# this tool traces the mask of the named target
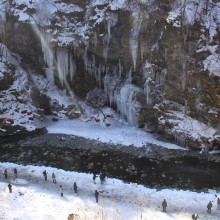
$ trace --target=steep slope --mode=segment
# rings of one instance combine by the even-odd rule
[[[95,103],[95,108],[108,105],[115,109],[132,125],[147,128],[151,131],[161,133],[169,139],[176,139],[181,145],[197,148],[207,148],[214,143],[219,145],[219,97],[220,93],[219,80],[220,73],[219,66],[219,21],[220,2],[215,0],[207,1],[195,0],[191,1],[185,0],[162,1],[156,0],[119,0],[105,1],[92,0],[88,1],[68,0],[59,1],[41,0],[14,0],[5,3],[6,15],[2,20],[2,35],[1,40],[11,50],[21,55],[25,64],[47,77],[48,82],[56,84],[59,88],[66,89],[74,101],[76,111],[83,113],[82,107],[76,103],[80,100],[84,101],[90,99],[97,87],[102,90],[104,101]],[[201,136],[201,129],[206,131]]]

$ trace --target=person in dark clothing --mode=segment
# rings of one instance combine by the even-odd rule
[[[207,206],[207,212],[210,214],[211,213],[212,203],[211,201],[210,201]]]
[[[16,179],[17,177],[17,170],[18,169],[14,168],[14,175]]]
[[[96,189],[95,192],[96,203],[98,203],[99,193]]]
[[[12,184],[10,183],[8,184],[9,192],[12,193]]]
[[[4,170],[4,176],[6,180],[8,176],[7,172],[7,169]]]
[[[59,190],[61,197],[63,197],[63,189],[62,185],[60,185]]]
[[[73,187],[75,193],[77,193],[77,185],[75,181]]]
[[[102,173],[100,175],[100,180],[101,184],[103,184],[105,180],[105,175],[106,174]]]
[[[217,198],[217,210],[220,210],[220,198]]]
[[[93,177],[93,183],[96,184],[95,180],[97,177],[97,176],[94,172]]]
[[[197,220],[197,218],[199,218],[198,214],[193,214],[192,217],[193,220]]]
[[[52,173],[52,179],[54,184],[56,184],[56,177],[54,173]]]
[[[46,182],[47,180],[47,173],[45,169],[43,172],[43,173],[45,180]]]
[[[167,204],[167,202],[165,198],[162,203],[163,211],[164,212],[166,212]]]

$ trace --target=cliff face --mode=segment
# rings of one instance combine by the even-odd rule
[[[15,1],[8,1],[7,10],[7,16],[2,21],[2,29],[1,42],[7,45],[10,50],[21,55],[25,64],[44,75],[61,88],[66,88],[70,94],[74,93],[79,100],[86,100],[87,95],[98,87],[102,89],[108,100],[104,103],[114,108],[124,116],[130,124],[142,127],[146,126],[152,131],[159,132],[171,139],[175,139],[181,144],[196,148],[218,138],[220,111],[220,93],[219,78],[220,74],[219,43],[220,39],[219,24],[219,1],[158,0],[144,1],[137,0],[87,1],[67,0],[50,2],[41,0],[45,4],[37,4],[37,1]]]

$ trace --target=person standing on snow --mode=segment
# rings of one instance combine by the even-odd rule
[[[207,211],[210,215],[211,214],[212,202],[210,200],[207,206]]]
[[[14,175],[16,179],[17,177],[17,170],[18,169],[14,168]]]
[[[198,214],[193,214],[192,217],[193,220],[197,220],[199,218]]]
[[[102,172],[100,175],[100,180],[101,184],[103,184],[105,180],[105,174]]]
[[[217,210],[220,210],[220,198],[218,198],[217,201]]]
[[[163,211],[164,212],[166,212],[167,204],[167,202],[165,198],[162,203]]]
[[[61,197],[63,197],[63,189],[62,185],[60,185],[59,190]]]
[[[4,176],[6,180],[8,176],[7,172],[7,169],[4,170]]]
[[[8,184],[9,192],[12,193],[12,184],[10,183]]]
[[[94,172],[93,177],[93,183],[96,184],[95,180],[97,176]]]
[[[45,180],[46,182],[47,180],[47,173],[45,169],[43,172],[43,173]]]
[[[54,173],[52,173],[52,179],[54,184],[56,184],[56,177]]]
[[[96,203],[98,203],[99,193],[96,189],[95,192]]]
[[[77,185],[75,181],[73,187],[75,193],[77,193]]]

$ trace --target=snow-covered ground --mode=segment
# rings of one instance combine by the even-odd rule
[[[157,140],[156,136],[143,130],[136,127],[129,126],[121,122],[112,119],[112,125],[108,127],[103,125],[102,123],[90,122],[86,122],[80,119],[76,120],[71,120],[65,119],[67,120],[59,120],[58,122],[47,125],[47,129],[49,133],[71,134],[91,139],[98,140],[105,143],[119,144],[128,145],[133,145],[137,147],[145,146],[149,143],[164,147],[171,149],[179,149],[183,150],[185,149],[175,144],[165,142]]]
[[[214,220],[220,219],[220,210],[217,210],[216,203],[217,199],[216,195],[220,197],[220,191],[209,191],[209,193],[167,189],[159,191],[134,184],[126,184],[119,180],[107,178],[102,186],[98,178],[96,180],[96,184],[93,183],[91,174],[72,172],[49,167],[25,166],[9,163],[0,163],[0,168],[3,173],[4,169],[8,169],[8,179],[4,179],[3,174],[1,174],[0,191],[0,219],[9,220],[53,220],[65,220],[70,213],[78,214],[78,219],[94,220],[92,219],[113,220],[137,220],[141,219],[150,220],[158,219],[162,220],[175,219],[183,220],[191,219],[191,215],[195,212],[199,214],[199,219]],[[161,204],[164,198],[168,201],[167,213],[162,212]],[[214,202],[211,215],[206,212],[206,206],[209,201]],[[99,191],[99,202],[96,204],[94,193],[95,189]],[[72,184],[76,181],[78,188],[78,194],[74,193]],[[18,171],[18,178],[14,180],[13,169],[16,167]],[[42,172],[46,169],[48,173],[48,181],[45,181]],[[56,176],[57,184],[53,184],[51,176],[54,171]],[[64,191],[64,196],[60,197],[59,188],[62,184]],[[10,194],[7,186],[10,181],[13,185],[12,190]]]

